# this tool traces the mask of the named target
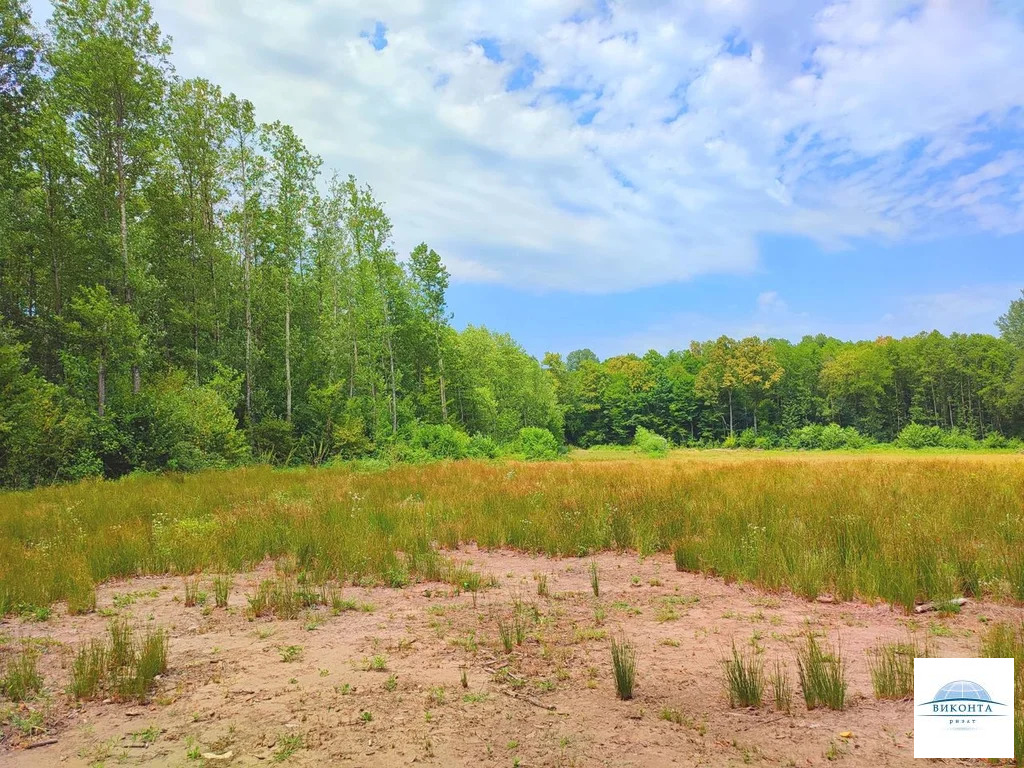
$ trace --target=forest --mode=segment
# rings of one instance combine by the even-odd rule
[[[394,248],[392,223],[371,185],[327,168],[288,124],[257,122],[253,103],[202,79],[179,77],[171,61],[171,49],[146,0],[57,0],[46,27],[34,24],[24,0],[0,1],[0,486],[16,487],[166,469],[185,471],[258,462],[313,465],[356,459],[391,461],[508,455],[551,459],[567,446],[645,443],[655,452],[672,445],[853,449],[872,442],[896,441],[907,447],[1017,447],[1024,434],[1024,298],[1014,301],[997,323],[999,334],[930,334],[852,342],[817,335],[800,341],[722,338],[686,345],[686,328],[679,328],[681,351],[600,358],[587,349],[535,359],[509,335],[481,327],[456,328],[445,298],[450,279],[441,255],[424,242],[405,255]]]

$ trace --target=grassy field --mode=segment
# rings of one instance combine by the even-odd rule
[[[71,612],[91,609],[96,582],[133,574],[244,570],[267,557],[293,556],[297,567],[316,576],[399,584],[445,569],[439,553],[463,543],[574,557],[601,550],[673,551],[679,569],[708,572],[806,596],[878,598],[910,608],[916,601],[982,594],[1003,600],[1024,600],[1024,457],[1011,455],[793,454],[724,451],[674,454],[665,459],[602,456],[539,464],[464,462],[394,467],[372,471],[355,468],[284,470],[256,467],[191,475],[148,476],[0,494],[0,611],[10,614],[67,599]]]

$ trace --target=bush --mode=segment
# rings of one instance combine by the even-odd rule
[[[276,464],[285,464],[290,458],[294,450],[295,444],[292,426],[288,421],[274,417],[262,420],[249,428],[248,435],[253,451],[259,459],[269,461]]]
[[[982,441],[982,445],[986,448],[991,449],[1004,449],[1009,447],[1009,441],[1005,436],[998,432],[992,431],[987,434]]]
[[[790,433],[788,441],[790,447],[803,450],[825,450],[858,449],[867,445],[868,440],[853,427],[841,427],[835,423],[824,426],[815,424],[805,426]]]
[[[904,427],[894,441],[897,446],[910,449],[920,449],[928,447],[938,447],[942,445],[943,433],[942,429],[936,426],[927,426],[915,423],[911,423]]]
[[[636,428],[633,444],[636,449],[645,454],[655,456],[665,455],[669,449],[669,443],[667,439],[641,426]]]
[[[526,427],[519,430],[519,443],[520,449],[526,459],[531,461],[536,460],[552,460],[558,457],[559,445],[554,435],[547,429],[536,427]]]
[[[972,435],[958,428],[953,429],[943,433],[941,443],[943,447],[961,450],[972,450],[978,448],[978,442]]]
[[[469,436],[448,424],[436,425],[421,425],[415,429],[410,443],[413,448],[424,451],[431,459],[459,459],[467,456],[471,439]]]
[[[467,449],[467,456],[474,458],[496,458],[499,453],[499,447],[496,441],[488,436],[477,433],[470,437]]]
[[[750,449],[755,447],[756,435],[753,429],[747,428],[741,432],[739,436],[736,440],[736,445],[741,448]]]

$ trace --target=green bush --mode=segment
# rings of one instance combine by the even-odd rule
[[[791,432],[787,442],[791,448],[806,450],[825,450],[858,449],[867,445],[868,440],[853,427],[841,427],[834,423],[823,426],[815,424],[805,426]]]
[[[467,457],[471,440],[469,436],[448,424],[438,425],[419,425],[415,430],[410,441],[411,448],[425,452],[431,459],[458,459]]]
[[[894,442],[899,447],[911,449],[920,449],[928,447],[937,447],[942,446],[943,430],[936,426],[927,426],[915,423],[911,423],[902,429]]]
[[[272,417],[263,419],[248,429],[248,435],[253,451],[258,458],[277,464],[285,464],[292,456],[295,446],[294,432],[290,423],[282,419]]]
[[[558,457],[559,445],[554,435],[547,429],[536,427],[526,427],[519,430],[519,449],[527,460],[552,460]]]
[[[978,441],[971,435],[967,432],[957,428],[943,432],[941,443],[943,447],[961,450],[970,450],[977,449],[979,445]]]
[[[467,456],[474,458],[496,458],[499,453],[499,446],[497,442],[488,436],[477,433],[470,437],[467,449]]]
[[[755,447],[756,439],[756,434],[753,429],[747,428],[741,432],[736,441],[736,445],[741,448],[750,449]]]
[[[669,449],[669,443],[667,439],[641,426],[636,428],[633,444],[636,449],[645,454],[655,456],[665,455]]]

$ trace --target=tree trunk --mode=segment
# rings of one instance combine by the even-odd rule
[[[285,366],[286,388],[286,421],[291,422],[292,406],[292,390],[290,356],[290,326],[291,312],[290,289],[290,275],[286,271],[285,280],[285,300],[286,304],[285,319]]]
[[[734,437],[733,418],[733,410],[732,395],[732,391],[730,388],[728,391],[729,405],[729,427],[730,437]]]
[[[438,342],[438,355],[439,377],[440,400],[442,415],[442,421],[447,424],[448,416],[446,389],[446,384],[444,372],[444,365],[443,356],[441,352],[439,339]]]
[[[240,144],[242,151],[241,160],[242,216],[241,222],[242,232],[243,267],[243,277],[245,296],[245,413],[247,426],[252,424],[252,403],[253,383],[252,360],[252,292],[251,288],[252,258],[249,243],[248,220],[247,169],[244,152],[244,141],[240,139]]]
[[[99,362],[98,371],[97,387],[98,403],[97,411],[98,416],[102,418],[105,414],[106,377],[105,361],[102,357]]]

